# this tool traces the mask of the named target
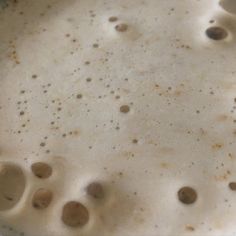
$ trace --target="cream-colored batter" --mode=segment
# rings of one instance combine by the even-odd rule
[[[19,0],[9,2],[9,6],[0,11],[0,209],[0,231],[3,235],[48,236],[181,236],[199,235],[212,236],[224,235],[231,236],[236,234],[236,113],[236,8],[235,1],[196,0]]]

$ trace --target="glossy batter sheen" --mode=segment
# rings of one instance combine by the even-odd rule
[[[1,1],[0,20],[0,189],[0,232],[5,236],[186,236],[196,235],[213,236],[223,235],[232,236],[236,234],[236,88],[236,3],[232,0],[133,0],[31,0]]]

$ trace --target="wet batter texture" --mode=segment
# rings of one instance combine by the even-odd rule
[[[186,236],[194,235],[215,236],[221,235],[230,236],[236,235],[236,43],[236,0],[49,0],[12,0],[6,1],[0,0],[0,188],[0,232],[5,236]]]

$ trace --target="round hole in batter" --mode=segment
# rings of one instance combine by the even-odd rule
[[[67,202],[63,207],[62,214],[61,218],[65,225],[72,227],[81,227],[87,224],[89,220],[89,213],[87,209],[84,205],[79,202],[73,201],[69,201],[71,202]]]
[[[49,178],[52,174],[52,170],[51,166],[48,165],[48,164],[41,162],[37,162],[31,165],[31,169],[35,176],[37,176],[39,178],[46,179],[44,178]]]
[[[89,184],[86,189],[87,194],[91,196],[96,199],[100,199],[104,198],[104,190],[101,184],[97,182],[93,182]]]
[[[224,28],[217,26],[212,26],[214,27],[210,27],[206,30],[206,34],[208,37],[209,38],[213,40],[221,40],[225,39],[228,35],[228,33]]]
[[[37,209],[43,209],[47,208],[50,204],[52,200],[53,196],[53,194],[51,190],[45,189],[44,190],[43,188],[38,190],[34,193],[33,197],[32,202],[33,207]]]
[[[222,8],[226,11],[232,14],[236,14],[236,1],[234,0],[221,0],[220,3],[219,3]]]
[[[8,210],[14,207],[20,200],[24,192],[26,183],[25,178],[25,177],[21,168],[14,164],[8,163],[0,163],[0,211]]]
[[[197,198],[197,194],[195,190],[193,188],[189,187],[185,186],[187,187],[182,187],[178,192],[178,197],[179,201],[180,201],[185,204],[194,204],[192,203],[196,202]]]

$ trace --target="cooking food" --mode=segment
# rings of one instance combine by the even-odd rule
[[[0,208],[0,232],[5,236],[176,236],[202,235],[207,236],[236,235],[236,81],[236,0],[230,0],[132,0],[24,0],[12,1],[1,1],[0,20]]]

